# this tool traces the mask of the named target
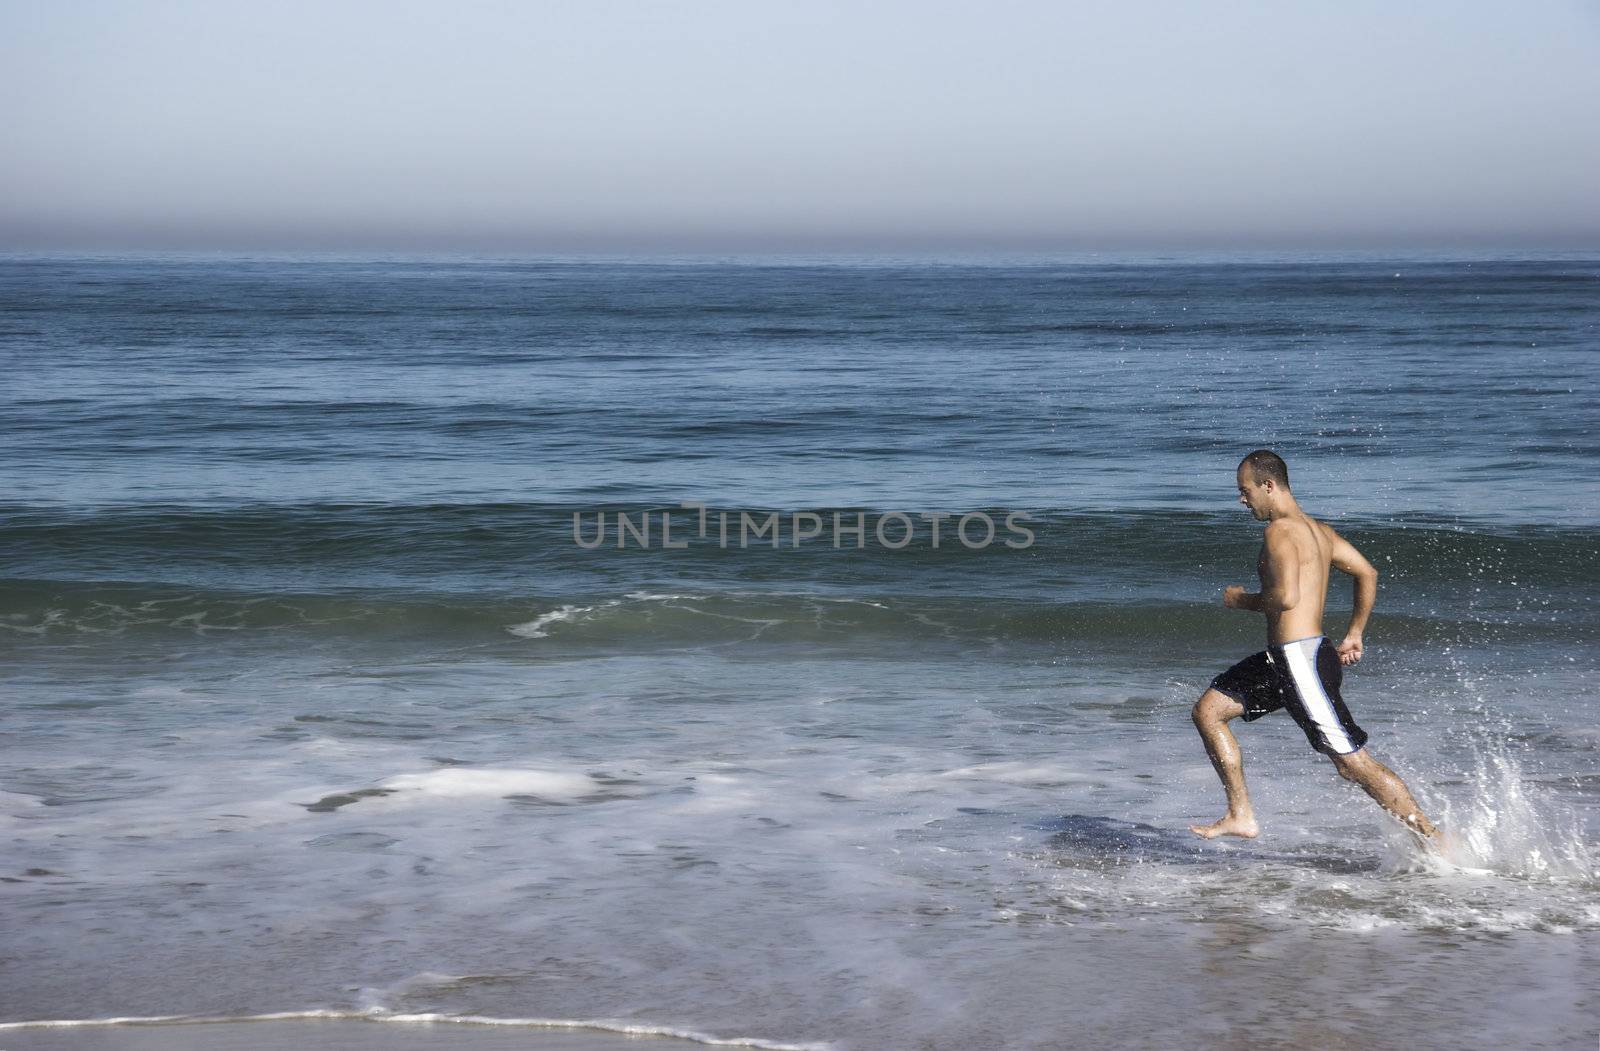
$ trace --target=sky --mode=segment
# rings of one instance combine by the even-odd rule
[[[1071,2],[1067,0],[783,0],[273,1],[0,0],[0,248],[300,248],[617,251],[1416,247],[1600,248],[1600,1],[1381,0]]]

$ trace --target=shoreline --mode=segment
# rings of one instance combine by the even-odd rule
[[[600,1020],[567,1020],[325,1010],[310,1010],[234,1016],[127,1016],[90,1019],[48,1019],[0,1022],[0,1046],[6,1051],[141,1051],[158,1048],[176,1051],[270,1051],[287,1046],[344,1051],[402,1051],[437,1047],[440,1041],[472,1051],[613,1051],[647,1046],[664,1048],[729,1047],[784,1051],[828,1051],[827,1043],[788,1043],[752,1037],[719,1037],[668,1026]]]

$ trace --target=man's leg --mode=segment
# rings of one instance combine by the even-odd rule
[[[1333,755],[1332,759],[1341,776],[1361,786],[1366,793],[1411,829],[1426,837],[1434,837],[1438,830],[1421,811],[1403,780],[1362,748],[1346,755]]]
[[[1192,716],[1212,763],[1225,789],[1228,806],[1226,817],[1208,825],[1191,825],[1191,831],[1205,839],[1228,835],[1249,838],[1256,836],[1259,830],[1248,796],[1244,779],[1242,758],[1237,741],[1227,725],[1227,721],[1244,714],[1244,707],[1235,699],[1214,689],[1208,689],[1194,706]]]

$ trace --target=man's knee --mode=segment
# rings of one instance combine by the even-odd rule
[[[1191,716],[1196,725],[1201,727],[1212,724],[1221,723],[1243,714],[1244,709],[1236,700],[1214,689],[1207,689],[1196,702],[1192,709]]]

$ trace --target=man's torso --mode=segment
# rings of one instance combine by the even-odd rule
[[[1298,515],[1286,520],[1291,526],[1287,533],[1299,569],[1298,600],[1293,607],[1282,611],[1266,613],[1269,643],[1280,644],[1323,634],[1322,625],[1332,554],[1331,530],[1308,516]],[[1268,566],[1265,542],[1258,558],[1258,573],[1264,589],[1267,585]]]

